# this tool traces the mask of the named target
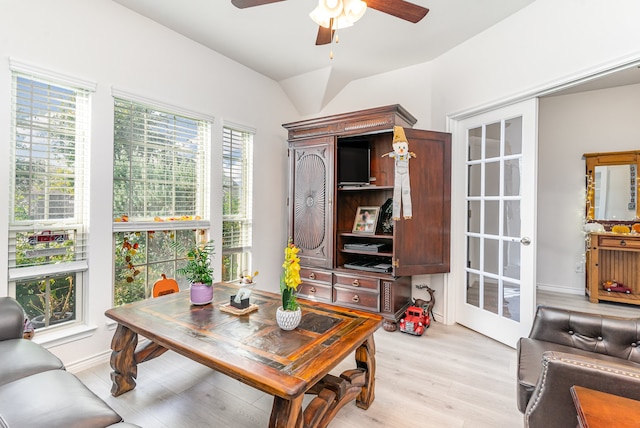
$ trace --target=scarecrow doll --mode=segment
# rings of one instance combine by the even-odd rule
[[[409,169],[409,161],[412,157],[416,157],[415,153],[408,151],[408,142],[404,130],[401,126],[394,126],[393,143],[392,141],[393,151],[382,155],[382,157],[387,156],[395,159],[395,179],[393,196],[392,215],[393,220],[400,220],[401,204],[405,220],[412,218],[412,208]]]

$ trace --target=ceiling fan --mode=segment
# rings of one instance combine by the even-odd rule
[[[402,0],[365,0],[366,7],[388,14],[413,23],[419,22],[430,10],[424,7]],[[336,29],[341,28],[333,17],[321,24],[313,15],[315,11],[311,14],[313,20],[319,24],[319,29],[316,41],[316,45],[322,45],[331,43]],[[231,3],[238,8],[243,9],[282,1],[286,0],[231,0]],[[320,0],[319,9],[323,3],[343,3],[341,2]],[[364,12],[365,8],[363,8],[360,15],[353,20],[349,25],[361,17]]]

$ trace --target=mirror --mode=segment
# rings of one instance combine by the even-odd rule
[[[636,207],[635,164],[627,165],[595,166],[594,199],[594,219],[617,220],[634,220],[636,216]]]
[[[637,202],[638,190],[638,181],[637,176],[640,151],[620,152],[585,154],[587,169],[587,191],[586,206],[587,220],[596,221],[633,221],[640,216]]]

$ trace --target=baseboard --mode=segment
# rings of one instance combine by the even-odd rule
[[[65,366],[66,370],[72,373],[77,373],[101,364],[109,362],[111,356],[112,350],[106,350],[106,351],[84,359],[75,362]]]
[[[585,289],[583,288],[566,287],[557,285],[550,285],[537,283],[537,291],[542,291],[558,293],[576,295],[585,295]]]
[[[110,361],[112,350],[109,349],[102,352],[93,356],[74,362],[68,365],[65,364],[65,369],[72,373],[77,373],[79,372]],[[144,346],[149,340],[139,335],[138,346]]]

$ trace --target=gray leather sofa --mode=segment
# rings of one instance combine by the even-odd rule
[[[577,385],[633,399],[640,400],[640,319],[614,317],[540,306],[537,310],[529,337],[520,339],[517,348],[518,409],[524,413],[525,428],[575,428],[577,423],[577,412],[570,393],[571,386]]]
[[[24,313],[22,307],[11,297],[0,297],[0,428],[60,427],[97,428],[111,427],[115,428],[136,427],[136,425],[124,423],[121,417],[71,373],[67,372],[59,359],[43,347],[29,340],[23,338],[24,322]]]

